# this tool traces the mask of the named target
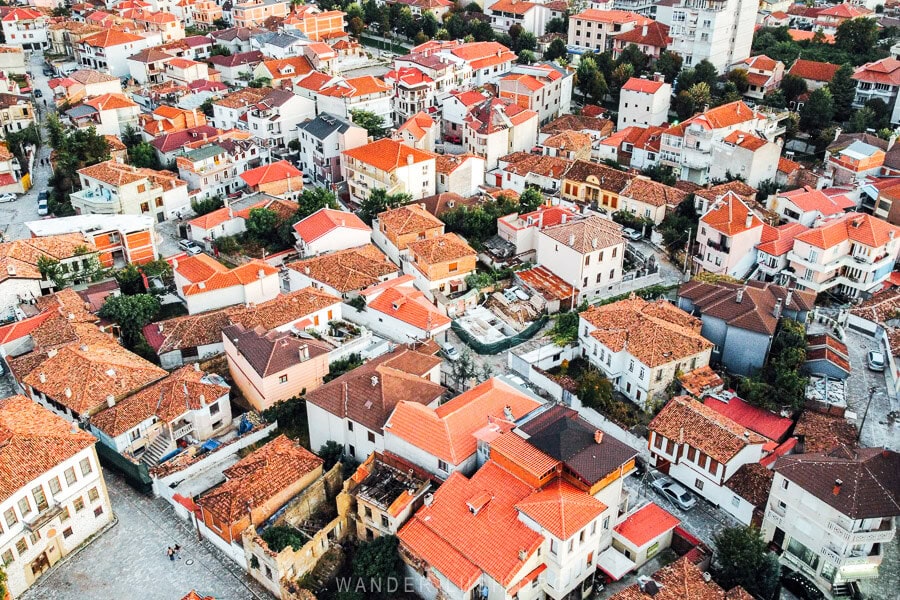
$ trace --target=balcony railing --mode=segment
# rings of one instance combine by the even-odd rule
[[[181,423],[173,424],[173,439],[178,440],[182,438],[192,432],[194,428],[191,423],[187,422],[188,423]]]
[[[50,505],[30,518],[24,520],[25,527],[31,532],[36,531],[51,521],[62,512],[62,506],[55,503]]]

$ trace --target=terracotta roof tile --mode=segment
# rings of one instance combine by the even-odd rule
[[[253,187],[264,184],[283,181],[298,178],[302,178],[302,172],[285,160],[279,161],[251,169],[240,174],[240,176],[248,186]]]
[[[807,80],[825,82],[830,82],[833,78],[840,65],[823,62],[814,61],[798,58],[791,67],[787,73]]]
[[[757,508],[763,508],[768,500],[770,490],[774,475],[773,471],[758,463],[748,463],[741,466],[725,483],[728,488]]]
[[[793,424],[792,419],[780,416],[765,409],[751,405],[739,397],[732,397],[726,402],[714,397],[708,397],[703,400],[704,405],[731,419],[740,425],[765,437],[776,442],[782,442]]]
[[[763,231],[760,243],[756,248],[761,252],[774,256],[782,256],[786,254],[793,248],[795,237],[799,234],[809,229],[800,223],[788,223],[777,227],[776,228],[764,223]]]
[[[883,246],[893,239],[900,230],[900,228],[887,222],[867,214],[859,213],[847,213],[823,221],[817,226],[796,236],[795,240],[804,242],[820,248],[827,249],[847,241],[853,241],[874,248]]]
[[[683,556],[674,562],[658,570],[653,574],[652,578],[657,584],[658,591],[652,594],[642,592],[637,582],[611,596],[609,600],[725,600],[725,591],[713,581],[705,581],[703,572],[689,560],[689,556]]]
[[[679,525],[680,520],[656,504],[651,502],[631,514],[621,523],[614,528],[615,532],[639,548],[643,546]]]
[[[21,395],[16,395],[0,400],[0,502],[4,502],[23,488],[57,466],[95,443],[97,439],[89,433],[73,427],[68,421]]]
[[[437,227],[443,227],[443,222],[416,203],[411,204],[379,213],[377,217],[380,226],[384,227],[391,235],[396,237],[411,233],[421,233]]]
[[[572,537],[605,511],[608,507],[586,492],[558,478],[545,487],[520,501],[515,505],[516,509],[534,520],[543,528],[559,539],[566,540]]]
[[[458,235],[454,233],[446,233],[439,236],[411,242],[408,246],[409,251],[413,255],[415,262],[427,265],[433,265],[453,260],[476,256],[476,252]]]
[[[344,155],[370,165],[382,171],[393,172],[399,167],[425,162],[436,158],[435,154],[408,146],[389,138],[384,138],[365,145],[345,151]]]
[[[683,201],[688,198],[689,194],[676,188],[641,177],[631,179],[620,193],[620,195],[655,207],[668,206],[674,207],[678,205]]]
[[[326,354],[333,349],[331,345],[315,340],[301,339],[290,332],[270,331],[258,326],[247,330],[241,325],[232,325],[223,329],[222,335],[231,341],[238,353],[242,355],[261,378],[280,373],[297,365]]]
[[[238,324],[248,329],[260,327],[267,331],[301,320],[319,311],[340,303],[340,298],[312,287],[306,287],[287,294],[282,294],[271,300],[258,304],[252,304],[248,306],[235,306],[226,309],[226,313],[233,324]]]
[[[503,432],[500,427],[496,427],[497,437],[489,441],[491,457],[496,459],[496,455],[501,455],[529,474],[536,480],[542,479],[552,472],[560,468],[561,464],[560,460],[546,454],[532,445],[518,433],[512,430]],[[489,419],[489,427],[495,426],[493,419]]]
[[[383,278],[398,272],[398,268],[374,245],[370,244],[364,246],[328,253],[315,257],[286,264],[287,267],[305,275],[316,281],[342,293],[363,289],[377,283]]]
[[[143,332],[148,342],[158,355],[173,351],[221,343],[221,330],[230,323],[226,309],[192,315],[187,315],[149,324],[143,328]]]
[[[386,289],[375,298],[368,303],[368,308],[399,320],[422,331],[431,332],[449,325],[451,320],[428,301],[422,292],[410,285],[395,285]]]
[[[794,430],[794,435],[802,438],[804,453],[822,453],[829,452],[839,446],[857,446],[857,428],[843,417],[836,415],[830,415],[810,410],[805,410],[798,420]]]
[[[587,218],[572,221],[544,228],[541,233],[560,243],[570,247],[581,254],[624,244],[624,239],[621,234],[622,227],[610,220],[597,216],[592,216]]]
[[[701,222],[728,236],[733,236],[748,230],[760,227],[764,224],[734,192],[727,192],[721,199],[715,202],[701,218]],[[750,223],[748,228],[747,223],[748,216],[750,216]]]
[[[371,232],[370,228],[357,216],[353,213],[327,208],[322,208],[293,225],[293,229],[306,243],[310,243],[324,235],[339,228],[346,228],[362,230]]]

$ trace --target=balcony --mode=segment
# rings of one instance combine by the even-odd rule
[[[58,504],[54,503],[43,510],[38,512],[29,519],[25,519],[23,523],[26,529],[30,532],[35,532],[51,521],[62,512],[62,506]]]
[[[826,528],[828,532],[846,542],[853,544],[876,543],[889,542],[895,537],[896,531],[893,519],[886,519],[877,529],[871,530],[864,530],[852,531],[836,520],[831,520],[827,523]]]
[[[711,240],[706,240],[706,246],[711,249],[718,252],[726,254],[730,252],[730,245],[725,241],[715,242]]]
[[[783,524],[785,513],[772,508],[766,512],[765,518],[769,520],[777,526],[781,526]]]
[[[184,437],[190,433],[194,430],[192,423],[185,421],[179,421],[171,425],[173,434],[172,438],[175,440],[178,440]]]

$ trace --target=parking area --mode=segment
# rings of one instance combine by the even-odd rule
[[[889,423],[887,416],[889,412],[900,410],[900,402],[889,395],[885,379],[885,374],[867,369],[866,354],[872,350],[885,352],[880,342],[849,329],[845,329],[845,340],[850,354],[851,374],[847,381],[847,399],[848,409],[856,413],[858,425],[862,423],[860,444],[867,447],[884,447],[900,452],[900,423]],[[865,422],[861,422],[865,414]]]

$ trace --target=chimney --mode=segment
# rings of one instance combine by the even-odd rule
[[[200,394],[199,399],[201,407],[202,406],[206,406],[207,404],[206,398],[204,394]]]
[[[837,141],[842,132],[842,128],[838,127],[835,128],[834,141]]]
[[[793,290],[789,289],[787,293],[786,297],[784,301],[784,306],[785,308],[789,307],[792,301]]]
[[[378,377],[377,375],[373,375],[371,378],[371,383],[372,387],[376,387],[378,384]]]
[[[642,28],[642,36],[647,36],[648,30],[648,26],[646,25],[645,24]]]
[[[407,165],[411,165],[410,166],[414,164],[414,158],[412,154],[411,153],[407,155]]]
[[[107,395],[106,398],[106,402],[107,406],[111,408],[115,405],[115,397],[112,395]]]
[[[780,298],[776,300],[775,306],[773,310],[773,316],[777,319],[781,318],[782,308],[782,298],[781,300]]]
[[[841,479],[836,479],[834,483],[833,492],[833,496],[838,496],[840,492],[842,484],[843,483]]]
[[[427,506],[431,506],[431,505],[433,501],[433,494],[432,493],[428,493],[423,496],[424,505]]]
[[[665,78],[663,74],[657,72],[653,74],[653,80],[657,82],[664,82]]]
[[[743,297],[744,293],[744,287],[742,287],[737,290],[735,298],[735,302],[740,305],[742,302]]]
[[[574,246],[575,240],[575,236],[574,234],[570,234],[568,238],[568,245],[570,246]]]
[[[566,224],[567,220],[567,216],[566,214],[562,214],[561,217],[561,224]]]
[[[200,371],[200,364],[195,362],[193,366],[194,366],[194,370],[198,372]]]
[[[41,383],[46,383],[46,376],[44,372],[41,372],[39,375],[39,379]]]
[[[301,361],[304,361],[309,360],[309,349],[308,345],[303,345],[303,346],[299,348],[299,357]]]
[[[752,212],[748,212],[745,222],[745,228],[748,229],[752,226],[753,216]]]
[[[264,279],[265,277],[265,272],[263,269],[259,269],[258,272],[258,278],[260,279]]]
[[[527,557],[527,553],[524,549],[520,549],[518,555],[520,561],[524,561]]]
[[[71,388],[67,387],[64,392],[66,397],[69,398],[73,397],[72,396],[72,392]]]
[[[77,422],[73,421],[71,424],[70,432],[73,434],[78,434],[80,430]]]
[[[511,406],[507,405],[504,408],[504,418],[509,421],[513,421],[514,419],[513,412],[512,414]]]
[[[603,440],[604,434],[601,430],[597,429],[594,433],[594,439],[595,443],[600,444],[601,444]]]
[[[173,259],[172,262],[173,269],[177,269],[178,267],[178,261],[177,259]]]

